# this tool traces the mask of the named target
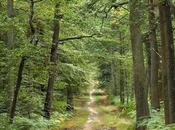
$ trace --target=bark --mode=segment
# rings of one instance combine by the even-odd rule
[[[13,95],[14,87],[13,89],[14,84],[13,69],[13,68],[12,64],[9,64],[8,66],[9,70],[7,76],[7,82],[8,80],[7,89],[7,95],[8,97],[7,102],[8,106],[7,107],[9,115],[10,113],[10,109],[12,104],[11,104],[13,99]],[[13,25],[9,27],[7,34],[7,46],[9,50],[10,48],[10,50],[14,48],[15,42],[15,30]],[[12,0],[7,0],[7,13],[9,18],[13,19],[14,17],[14,1]]]
[[[149,35],[146,34],[144,37],[144,41],[146,53],[146,87],[147,85],[146,91],[147,97],[148,95],[148,94],[150,87],[151,73],[151,50],[150,52],[151,48],[149,40]]]
[[[121,65],[120,72],[120,101],[123,105],[125,102],[125,87],[124,84],[125,86],[124,81],[124,71]]]
[[[69,86],[65,89],[67,89],[67,106],[66,110],[69,111],[75,110],[74,109],[73,96],[73,91],[71,86]]]
[[[163,2],[159,5],[160,21],[161,38],[162,44],[162,56],[163,68],[162,72],[163,78],[163,83],[165,90],[165,120],[166,124],[168,124],[175,123],[175,98],[174,79],[174,54],[173,35],[173,31],[171,17],[170,6],[168,1],[164,1],[166,2]]]
[[[120,101],[123,105],[125,101],[125,80],[124,69],[122,65],[122,60],[120,60]],[[122,57],[124,54],[124,50],[122,45],[121,44],[120,51],[120,56]],[[120,41],[122,41],[121,35],[120,37]]]
[[[23,56],[21,59],[18,69],[18,75],[16,83],[15,90],[13,95],[12,104],[10,110],[10,123],[13,123],[13,120],[15,115],[17,100],[21,86],[22,79],[24,67],[25,67],[25,63],[27,59],[27,56]],[[30,0],[30,11],[29,22],[30,30],[33,30],[33,26],[34,28],[33,24],[34,10],[34,1],[32,0]],[[30,32],[30,43],[34,43],[35,44],[33,40],[33,38],[35,34],[35,32]]]
[[[129,102],[131,90],[129,86],[128,81],[129,80],[128,77],[129,76],[128,73],[129,75],[128,71],[125,71],[125,77],[127,80],[125,83],[126,88],[125,92],[126,90],[126,103],[129,104]]]
[[[32,43],[36,44],[35,41],[36,41],[35,36],[35,28],[33,24],[34,16],[34,4],[35,6],[34,0],[30,0],[30,6],[29,13],[30,11],[29,16],[29,24],[30,30],[29,35],[30,43]]]
[[[16,105],[19,92],[21,84],[23,71],[26,58],[27,57],[22,57],[22,58],[19,65],[18,74],[16,85],[14,93],[14,95],[11,108],[10,115],[10,123],[13,123],[13,120],[15,116]]]
[[[141,26],[140,27],[142,20],[141,22],[142,16],[142,6],[141,8],[142,2],[139,0],[130,0],[130,24],[131,42],[132,46],[133,62],[134,80],[135,91],[136,107],[136,115],[137,125],[136,130],[146,130],[146,126],[138,126],[139,121],[140,122],[145,118],[149,116],[148,101],[146,91],[146,77],[144,64],[143,47],[142,41]]]
[[[117,96],[117,91],[116,78],[116,73],[115,69],[116,65],[114,59],[113,59],[111,63],[111,75],[112,89],[111,88],[112,92],[111,92],[113,96]]]
[[[155,12],[153,2],[152,0],[149,0],[149,24],[150,28],[149,39],[151,50],[150,48],[151,52],[151,77],[150,81],[151,85],[151,107],[156,110],[159,110],[160,108],[159,92],[158,83],[158,75],[159,65],[158,48],[156,34],[156,26],[157,28],[155,16],[154,10]]]
[[[14,32],[14,28],[12,24],[12,28],[11,26],[9,30],[8,29],[7,38],[8,36],[7,40],[7,44],[8,48],[12,49],[13,48],[15,43],[14,40],[15,37]],[[13,18],[15,13],[14,10],[14,1],[12,0],[7,0],[7,10],[8,16],[9,18]]]
[[[44,117],[48,119],[50,119],[51,114],[51,110],[52,100],[53,92],[54,82],[56,77],[56,73],[55,70],[56,72],[57,62],[57,49],[59,41],[60,25],[60,20],[62,16],[61,17],[59,6],[61,5],[57,4],[56,3],[55,9],[54,22],[53,33],[54,31],[53,35],[51,51],[50,58],[51,66],[51,70],[49,74],[48,84],[47,88],[47,92],[45,100],[44,109]]]

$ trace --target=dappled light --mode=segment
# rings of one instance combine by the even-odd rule
[[[175,130],[175,56],[174,51],[175,7],[175,0],[73,0],[0,0],[0,130]]]

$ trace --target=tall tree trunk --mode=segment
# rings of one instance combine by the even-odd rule
[[[7,97],[8,95],[7,102],[8,112],[10,115],[10,110],[12,103],[13,98],[13,94],[14,88],[13,89],[14,83],[13,68],[12,64],[9,64],[8,66],[9,70],[7,76],[7,82],[8,80],[7,89]],[[15,44],[15,32],[14,25],[13,25],[9,27],[7,34],[7,45],[8,49],[13,49]],[[7,9],[8,17],[12,19],[14,18],[14,13],[15,15],[14,8],[14,1],[12,0],[7,0]]]
[[[19,92],[21,84],[23,71],[26,58],[25,57],[21,57],[23,58],[21,59],[18,71],[18,75],[15,89],[14,94],[14,95],[11,108],[10,113],[10,123],[13,123],[13,120],[15,116],[16,105]]]
[[[120,60],[120,101],[123,105],[125,101],[125,96],[124,98],[125,94],[125,82],[124,75],[125,77],[124,73],[124,69],[122,65],[122,60]],[[123,46],[121,44],[120,49],[120,56],[123,56],[124,52]],[[121,38],[120,36],[120,41],[122,41]]]
[[[158,75],[159,65],[158,48],[156,34],[156,26],[157,28],[154,10],[153,1],[151,0],[149,0],[149,23],[150,29],[149,38],[151,49],[151,81],[150,79],[151,85],[151,107],[154,109],[159,110],[160,108],[159,92],[158,83]]]
[[[21,86],[22,79],[24,67],[25,67],[25,63],[27,59],[27,56],[22,56],[18,69],[18,75],[16,83],[15,90],[13,96],[12,105],[10,109],[10,123],[13,123],[13,120],[15,115],[17,100]],[[30,43],[34,43],[35,45],[33,38],[34,36],[32,35],[35,35],[35,31],[32,30],[34,30],[33,26],[34,10],[34,0],[30,0],[30,8],[29,21],[30,31],[31,29],[30,36]]]
[[[163,83],[165,90],[165,120],[166,124],[175,123],[175,99],[174,76],[174,54],[173,35],[173,30],[172,25],[170,8],[169,1],[167,0],[166,1],[161,3],[159,7],[160,19],[160,25],[162,45],[162,56],[163,68],[162,72],[163,78]]]
[[[140,5],[144,4],[139,0],[130,0],[130,24],[131,42],[132,46],[133,62],[134,80],[135,91],[136,107],[136,116],[137,124],[141,121],[144,120],[142,119],[149,116],[148,100],[146,92],[146,77],[144,63],[143,49],[142,38],[141,29],[140,24],[141,26],[142,12],[142,6]],[[146,126],[140,126],[137,125],[136,130],[145,130],[146,128]]]
[[[146,87],[147,85],[146,89],[146,93],[147,95],[146,96],[148,97],[148,93],[150,89],[150,85],[151,75],[151,53],[150,49],[151,51],[150,47],[151,48],[149,40],[149,36],[147,33],[146,35],[142,35],[144,36],[143,41],[145,45],[146,55]]]
[[[57,50],[59,41],[60,25],[61,14],[60,13],[60,4],[58,4],[60,3],[56,4],[55,9],[54,22],[53,33],[54,31],[53,35],[51,51],[50,57],[51,67],[51,71],[49,73],[49,77],[48,81],[47,92],[45,100],[44,109],[44,117],[47,117],[45,118],[50,119],[51,113],[51,109],[53,93],[54,82],[56,77],[56,73],[55,70],[56,72],[57,62]]]
[[[15,36],[14,38],[15,34],[14,36],[14,29],[13,24],[11,28],[10,26],[10,29],[8,31],[7,38],[8,36],[7,40],[7,44],[8,48],[12,49],[13,48],[15,43],[14,40]],[[15,15],[14,8],[14,1],[12,0],[7,0],[7,9],[8,17],[10,18],[14,18],[14,13]]]

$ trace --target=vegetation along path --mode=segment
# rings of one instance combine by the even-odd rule
[[[89,97],[87,101],[87,97],[83,97],[79,100],[77,100],[75,101],[84,102],[86,98],[86,105],[84,104],[86,106],[76,106],[76,116],[73,116],[73,118],[71,118],[65,121],[58,130],[130,130],[132,124],[130,118],[127,116],[122,116],[120,108],[116,107],[115,105],[111,105],[109,101],[108,96],[104,91],[99,89],[91,88],[91,90],[89,92]],[[82,105],[84,103],[77,103],[78,105]]]
[[[175,45],[175,0],[0,0],[0,130],[175,130],[175,53],[174,49]]]

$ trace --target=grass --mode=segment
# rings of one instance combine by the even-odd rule
[[[97,117],[99,121],[92,124],[92,126],[93,130],[133,130],[133,128],[131,128],[132,124],[132,120],[128,117],[126,116],[122,116],[121,113],[120,108],[115,105],[111,105],[107,96],[102,92],[98,91],[98,94],[94,94],[96,102],[93,107],[97,110],[98,114]],[[83,130],[84,127],[87,121],[89,114],[88,110],[87,109],[87,103],[89,99],[89,97],[88,95],[80,98],[75,98],[75,110],[76,110],[73,116],[62,123],[61,122],[61,126],[59,126],[59,128],[53,130]]]
[[[131,121],[132,122],[130,118],[125,116],[121,116],[121,114],[119,108],[116,107],[118,106],[112,105],[111,106],[108,98],[106,95],[97,95],[96,98],[96,109],[98,112],[98,117],[100,121],[100,123],[96,123],[94,126],[94,130],[106,129],[115,130],[133,130],[129,128],[131,127],[132,125]]]
[[[61,124],[60,128],[54,130],[59,130],[72,129],[76,129],[76,130],[80,129],[81,130],[84,126],[85,122],[86,123],[88,116],[88,111],[85,109],[81,109],[77,110],[73,117],[70,119],[69,119],[62,123],[62,126]]]
[[[75,98],[74,102],[75,104],[75,111],[73,115],[73,116],[66,120],[62,123],[61,122],[61,126],[56,127],[58,128],[52,129],[55,130],[66,130],[66,129],[70,130],[74,129],[78,130],[82,130],[88,118],[89,113],[86,107],[86,104],[89,99],[89,97],[87,96],[82,96],[84,97],[79,97]]]
[[[104,126],[108,128],[112,128],[112,130],[127,130],[129,129],[131,125],[131,121],[130,119],[125,117],[121,117],[119,112],[116,107],[111,105],[106,105],[108,106],[104,105],[106,106],[101,106],[97,108],[98,113],[99,113],[98,117],[101,122],[98,124],[96,124],[95,128],[99,128],[100,126]]]

